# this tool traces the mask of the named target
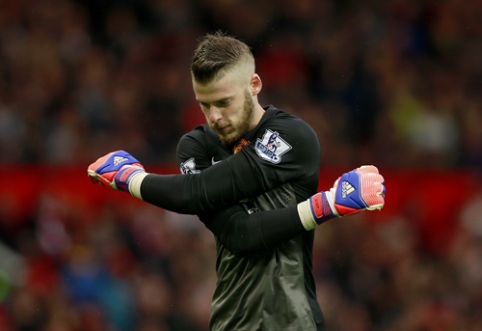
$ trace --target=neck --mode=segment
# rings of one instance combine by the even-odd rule
[[[256,102],[254,107],[251,122],[251,124],[249,128],[250,130],[257,126],[265,112],[264,108],[258,103]]]

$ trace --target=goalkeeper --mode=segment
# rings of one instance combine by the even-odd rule
[[[247,45],[232,37],[217,33],[207,35],[200,43],[194,54],[191,69],[194,92],[208,123],[199,126],[181,138],[177,151],[180,168],[184,175],[162,175],[146,173],[139,161],[125,151],[118,151],[107,154],[88,167],[88,174],[93,181],[123,191],[154,205],[180,213],[196,214],[216,238],[217,250],[216,272],[218,279],[211,306],[210,330],[268,330],[317,331],[326,330],[323,315],[316,297],[315,282],[312,273],[312,253],[315,228],[327,220],[369,210],[381,209],[385,203],[383,178],[375,166],[365,166],[343,174],[328,191],[317,192],[320,163],[320,148],[317,136],[306,122],[271,105],[262,108],[257,97],[262,87],[261,79],[255,72],[254,59]]]

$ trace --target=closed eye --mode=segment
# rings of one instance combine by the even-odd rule
[[[216,101],[212,103],[205,102],[199,101],[200,106],[204,109],[209,109],[211,106],[212,105],[216,107],[217,108],[223,108],[227,107],[231,104],[232,98],[224,98],[226,99],[221,99]]]
[[[229,105],[231,101],[230,99],[222,99],[224,100],[220,100],[216,102],[215,101],[215,106],[219,108],[223,108],[229,106]]]

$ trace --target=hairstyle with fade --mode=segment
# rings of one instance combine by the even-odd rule
[[[213,81],[219,74],[224,72],[239,64],[245,62],[251,64],[249,65],[254,71],[254,57],[249,47],[241,41],[218,30],[217,32],[207,35],[201,39],[193,55],[191,66],[191,70],[192,76],[196,82],[203,84]]]

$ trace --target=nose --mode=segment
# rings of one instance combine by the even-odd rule
[[[213,123],[217,123],[222,117],[221,111],[217,107],[211,106],[209,110],[209,115],[208,117],[210,122]]]

